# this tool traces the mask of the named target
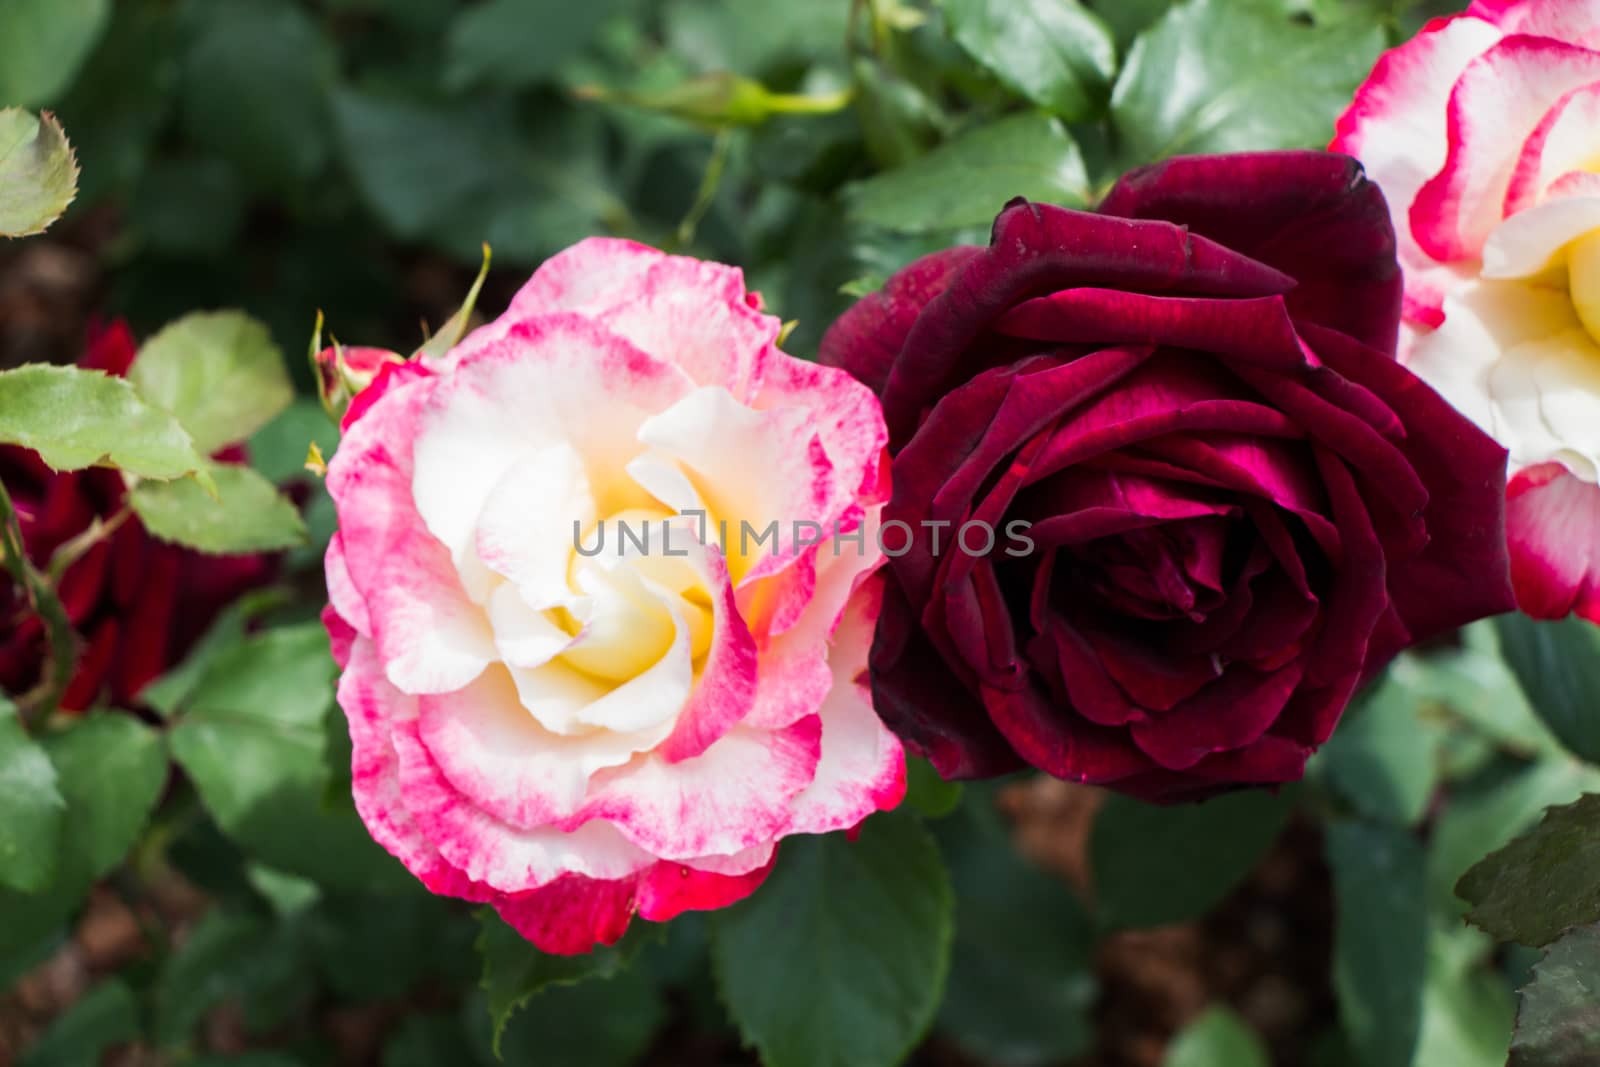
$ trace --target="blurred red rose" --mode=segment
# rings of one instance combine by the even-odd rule
[[[130,516],[68,567],[57,588],[69,618],[83,641],[80,660],[60,704],[67,710],[83,710],[103,696],[115,705],[132,702],[143,687],[180,659],[226,603],[270,577],[275,565],[267,555],[211,556],[157,542]],[[75,472],[52,472],[32,450],[0,446],[0,477],[15,505],[27,556],[42,569],[59,548],[87,530],[96,518],[109,521],[120,511],[125,493],[121,474],[99,467]],[[0,690],[17,694],[35,685],[44,666],[48,641],[43,623],[7,576],[0,577]],[[128,325],[118,320],[105,327],[92,327],[81,367],[123,376],[138,352]],[[232,447],[215,457],[224,461],[243,461],[243,450]]]

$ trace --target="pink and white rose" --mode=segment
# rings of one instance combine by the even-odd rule
[[[325,562],[331,604],[325,617],[343,673],[338,692],[353,739],[355,804],[373,835],[434,892],[487,902],[542,950],[570,954],[618,939],[634,914],[662,922],[685,910],[722,907],[751,893],[769,872],[781,837],[847,828],[901,800],[906,785],[902,749],[871,709],[864,671],[880,595],[875,527],[887,495],[886,432],[876,398],[844,372],[790,358],[775,346],[779,329],[734,268],[665,254],[624,240],[588,239],[543,264],[503,314],[438,359],[374,361],[375,379],[353,404],[327,478],[340,521]],[[621,521],[655,532],[654,550],[617,552],[613,529],[603,552],[589,557],[601,526]],[[719,536],[720,523],[781,524],[785,537],[758,545]],[[812,545],[787,534],[797,520],[864,536]],[[658,541],[671,525],[671,555]]]
[[[1521,608],[1534,616],[1555,618],[1574,612],[1600,623],[1600,186],[1600,0],[1476,0],[1465,14],[1430,22],[1417,37],[1383,56],[1339,123],[1332,149],[1357,156],[1386,194],[1394,219],[1407,283],[1402,357],[1409,367],[1509,449],[1511,464],[1507,519],[1513,578]]]

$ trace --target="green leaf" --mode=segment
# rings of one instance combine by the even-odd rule
[[[269,481],[279,484],[297,477],[306,477],[305,464],[310,444],[316,444],[324,455],[332,455],[337,445],[339,436],[337,427],[317,401],[300,397],[251,437],[248,446],[251,465]]]
[[[1334,124],[1385,44],[1381,25],[1356,21],[1313,28],[1267,10],[1252,0],[1190,0],[1175,7],[1137,38],[1113,90],[1111,109],[1124,165],[1133,166],[1184,154],[1324,146],[1332,136]]]
[[[65,804],[55,876],[48,890],[31,895],[0,888],[0,960],[38,944],[77,908],[93,883],[122,861],[140,833],[165,784],[167,765],[158,734],[125,713],[105,713],[79,719],[66,730],[43,739],[42,744],[55,769],[58,788]]]
[[[992,792],[974,789],[970,801],[935,829],[950,868],[957,906],[955,938],[947,991],[938,1016],[939,1028],[979,1059],[1018,1067],[1064,1062],[1087,1052],[1094,1033],[1088,1014],[1095,994],[1092,921],[1067,885],[1024,860],[1011,842],[1008,827],[992,808]]]
[[[1547,945],[1570,927],[1600,922],[1600,799],[1600,794],[1587,794],[1572,804],[1548,809],[1538,827],[1487,856],[1464,875],[1456,887],[1457,894],[1471,905],[1467,919],[1500,939],[1535,946]]]
[[[171,415],[145,402],[125,379],[70,367],[27,365],[0,373],[0,443],[20,445],[34,450],[55,470],[75,470],[94,465],[112,465],[143,477],[166,479],[200,471],[205,464],[187,433]]]
[[[1313,768],[1322,773],[1346,801],[1363,817],[1401,825],[1413,825],[1422,819],[1439,779],[1440,724],[1422,718],[1422,695],[1408,685],[1392,670],[1361,697],[1358,703],[1345,714],[1338,729],[1314,758]]]
[[[511,1020],[501,1040],[500,1056],[505,1064],[537,1064],[541,1067],[628,1067],[637,1063],[668,1016],[661,994],[644,968],[634,968],[612,976],[575,984],[549,987],[530,999],[526,1007]],[[478,1030],[480,1043],[488,1027]]]
[[[127,375],[145,399],[171,412],[192,437],[198,450],[208,454],[249,437],[288,406],[294,395],[280,351],[264,325],[239,311],[195,312],[171,323],[143,344]]]
[[[498,1051],[508,1020],[537,994],[549,988],[617,976],[629,966],[642,946],[658,937],[661,929],[636,919],[621,940],[611,946],[599,946],[585,955],[561,956],[543,953],[486,907],[480,911],[481,930],[477,946],[483,962],[482,988],[485,992],[494,1048]]]
[[[1269,1067],[1270,1062],[1260,1038],[1229,1008],[1219,1005],[1210,1008],[1176,1034],[1165,1055],[1162,1067]]]
[[[1511,614],[1493,620],[1505,660],[1515,674],[1534,710],[1571,752],[1592,763],[1600,763],[1600,717],[1593,712],[1600,704],[1600,628],[1578,617],[1552,622],[1536,621],[1520,614]]]
[[[1526,757],[1545,756],[1564,752],[1558,740],[1531,709],[1517,681],[1503,659],[1493,620],[1486,620],[1462,629],[1460,647],[1430,650],[1427,654],[1407,653],[1396,660],[1389,671],[1393,677],[1427,703],[1459,719],[1509,752]]]
[[[157,538],[218,555],[273,551],[303,544],[308,536],[305,525],[293,503],[253,469],[237,464],[214,463],[206,467],[217,493],[211,496],[196,481],[142,482],[130,491],[128,501],[148,532]]]
[[[1292,798],[1255,791],[1220,797],[1195,805],[1159,807],[1119,795],[1109,797],[1095,819],[1088,849],[1101,920],[1113,927],[1149,927],[1195,918],[1214,906],[1253,869],[1277,837],[1293,808]]]
[[[58,788],[56,772],[44,750],[25,730],[14,707],[4,697],[0,697],[0,884],[29,893],[47,888],[55,874],[65,803]]]
[[[256,914],[217,907],[206,913],[188,934],[181,946],[166,959],[155,984],[154,1038],[163,1045],[172,1046],[187,1041],[209,1011],[225,1001],[238,1001],[245,1010],[247,1024],[270,1025],[297,1001],[309,997],[311,990],[304,987],[299,946],[279,927]]]
[[[906,761],[908,782],[906,801],[925,817],[937,819],[949,814],[960,804],[963,793],[962,783],[947,781],[941,778],[930,762],[922,757],[908,756]]]
[[[268,588],[247,593],[224,608],[201,638],[189,651],[183,660],[137,693],[139,702],[153,709],[163,717],[170,717],[185,702],[218,656],[240,643],[248,623],[259,616],[283,605],[287,597],[286,591],[276,588]]]
[[[1515,1005],[1509,986],[1492,965],[1494,945],[1482,932],[1452,923],[1445,929],[1435,920],[1429,944],[1426,986],[1424,990],[1422,1023],[1413,1067],[1505,1067],[1506,1048],[1511,1039]]]
[[[1361,1067],[1410,1067],[1419,1035],[1427,957],[1428,932],[1422,848],[1411,834],[1403,829],[1340,819],[1327,826],[1326,848],[1335,889],[1334,981],[1345,1038]]]
[[[583,3],[535,4],[520,0],[493,0],[463,9],[451,24],[445,43],[444,84],[454,91],[487,82],[504,88],[519,88],[551,77],[561,63],[583,47],[607,17],[625,8],[629,0],[589,0]]]
[[[0,101],[31,107],[51,103],[68,87],[106,25],[112,6],[111,0],[8,0],[0,6]]]
[[[1508,1067],[1588,1067],[1600,1060],[1600,1004],[1595,991],[1600,988],[1600,928],[1587,926],[1572,930],[1555,942],[1534,969],[1534,981],[1522,991]]]
[[[864,823],[854,843],[841,834],[790,838],[784,842],[776,869],[757,893],[715,916],[712,952],[720,994],[746,1041],[756,1047],[767,1067],[876,1067],[899,1062],[933,1020],[949,961],[953,903],[949,880],[934,841],[920,823],[904,815],[878,815]]]
[[[102,1054],[112,1045],[133,1040],[140,1035],[139,1009],[135,996],[126,983],[118,978],[111,978],[94,987],[60,1016],[19,1061],[19,1067],[73,1067],[102,1062]]]
[[[139,835],[166,782],[168,766],[159,735],[133,716],[123,712],[108,712],[81,719],[66,730],[45,739],[44,746],[56,768],[67,809],[63,830],[62,876],[57,883],[88,885],[122,862]]]
[[[1535,824],[1546,807],[1573,803],[1587,792],[1600,793],[1600,771],[1565,757],[1544,760],[1488,783],[1486,787],[1456,794],[1433,828],[1429,851],[1429,893],[1433,908],[1445,912],[1465,912],[1465,905],[1453,891],[1461,876],[1488,853],[1508,844],[1518,835]]]
[[[940,0],[950,32],[962,48],[1006,85],[1069,122],[1089,118],[1105,104],[1116,68],[1116,45],[1106,24],[1074,0]]]
[[[265,186],[279,187],[313,178],[326,161],[328,149],[326,94],[333,81],[335,65],[328,38],[298,5],[280,0],[204,0],[185,9],[192,17],[193,35],[183,59],[181,95],[184,125],[194,140],[232,162],[243,175]]]
[[[371,895],[329,895],[308,915],[305,923],[317,968],[332,991],[342,998],[363,1001],[400,998],[431,976],[453,985],[470,983],[482,971],[474,945],[480,929],[472,914],[455,901],[431,895],[414,882],[404,891],[385,896],[378,907]]]
[[[1088,181],[1081,154],[1068,132],[1057,120],[1038,114],[1023,114],[975,128],[902,167],[847,187],[846,198],[855,221],[907,233],[989,224],[1010,199],[1018,196],[1077,208],[1086,202]]]
[[[251,637],[216,655],[179,709],[180,719],[168,735],[173,755],[190,775],[204,805],[222,829],[257,860],[286,872],[306,876],[326,886],[357,891],[386,891],[409,884],[401,867],[371,840],[345,795],[336,806],[325,802],[330,773],[325,758],[328,719],[332,710],[335,667],[329,655],[327,637],[319,623],[276,628]]]
[[[0,109],[0,235],[12,237],[28,236],[42,232],[64,213],[77,193],[78,166],[72,149],[59,122],[48,112],[38,117],[17,108]]]

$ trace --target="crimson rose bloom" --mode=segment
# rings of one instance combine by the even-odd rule
[[[822,362],[847,368],[881,395],[892,440],[894,497],[884,515],[917,531],[908,551],[895,559],[870,661],[878,712],[946,777],[983,777],[1029,763],[1059,777],[1105,785],[1158,802],[1197,798],[1239,785],[1290,782],[1333,729],[1357,684],[1404,646],[1513,605],[1503,538],[1505,452],[1393,359],[1402,293],[1393,232],[1382,196],[1350,158],[1311,151],[1178,159],[1126,175],[1095,214],[1015,201],[996,220],[989,248],[958,247],[915,262],[840,318],[823,341]],[[985,556],[962,551],[953,536],[966,521],[1001,529],[1018,519],[1030,522],[1031,554],[1004,540]]]
[[[67,613],[84,643],[78,667],[60,703],[67,710],[83,710],[103,695],[113,704],[126,704],[185,653],[225,603],[270,577],[272,566],[267,556],[208,556],[155,541],[131,515],[110,536],[99,541],[66,570],[57,589]],[[55,473],[31,450],[0,446],[0,478],[13,499],[26,552],[35,565],[44,568],[58,548],[85,532],[96,517],[108,521],[122,508],[125,492],[121,474],[104,468]],[[0,691],[22,693],[38,681],[49,644],[44,625],[6,573],[0,569]],[[126,324],[118,321],[103,329],[93,329],[80,367],[124,376],[138,348]],[[239,448],[219,454],[218,459],[243,459]]]

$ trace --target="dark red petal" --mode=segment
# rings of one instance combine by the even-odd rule
[[[1266,674],[1237,664],[1221,677],[1169,711],[1130,728],[1135,743],[1161,766],[1171,769],[1187,769],[1212,753],[1245,747],[1260,738],[1275,721],[1301,681],[1305,668],[1297,661]]]
[[[919,258],[892,276],[881,290],[863,297],[832,324],[822,338],[818,359],[819,363],[843,368],[874,391],[880,393],[915,319],[927,304],[945,289],[956,272],[983,250],[977,246],[958,246]]]
[[[1119,181],[1099,207],[1105,214],[1175,222],[1295,278],[1298,284],[1286,299],[1295,319],[1318,323],[1346,333],[1388,354],[1394,353],[1400,319],[1403,281],[1396,257],[1396,243],[1390,213],[1380,190],[1349,157],[1312,150],[1176,158],[1131,172]]]
[[[1390,597],[1413,641],[1420,641],[1483,617],[1515,609],[1506,544],[1504,505],[1506,451],[1404,367],[1335,333],[1310,326],[1307,339],[1331,368],[1367,388],[1401,416],[1408,433],[1399,448],[1426,488],[1428,496],[1422,517],[1429,541],[1421,552],[1397,563],[1389,573]]]

